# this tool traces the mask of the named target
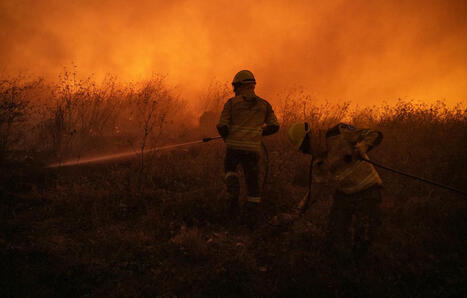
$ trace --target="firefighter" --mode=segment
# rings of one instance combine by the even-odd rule
[[[259,163],[261,148],[262,137],[276,133],[279,129],[279,125],[271,105],[265,100],[257,96],[254,91],[256,82],[255,78],[251,72],[247,70],[242,70],[235,75],[232,83],[235,96],[226,101],[217,126],[217,130],[224,140],[227,148],[224,162],[225,170],[225,181],[227,189],[228,198],[232,209],[237,209],[240,189],[239,177],[237,171],[238,164],[242,166],[245,176],[247,188],[247,202],[256,205],[260,203],[261,199],[258,180],[259,172]]]
[[[329,218],[327,239],[326,241],[327,251],[333,254],[340,262],[357,261],[366,254],[380,224],[380,209],[382,180],[372,165],[362,160],[362,157],[368,159],[367,153],[382,141],[382,132],[366,129],[360,129],[348,124],[340,123],[326,131],[326,143],[327,151],[321,153],[319,158],[314,158],[311,166],[313,175],[312,181],[331,184],[334,188],[333,201]],[[290,140],[296,149],[306,154],[311,154],[312,149],[311,136],[311,130],[308,123],[296,123],[289,128],[288,133]],[[351,234],[350,228],[354,228]]]

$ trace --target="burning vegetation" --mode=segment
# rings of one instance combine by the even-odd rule
[[[290,147],[286,129],[298,121],[302,133],[309,123],[313,133],[307,136],[313,156],[325,156],[327,130],[340,122],[374,130],[374,143],[358,144],[361,151],[370,150],[370,160],[465,191],[467,187],[467,38],[467,0],[353,1],[141,0],[60,1],[44,0],[1,0],[0,7],[0,297],[207,296],[402,297],[465,297],[467,291],[466,196],[378,168],[383,182],[380,224],[376,237],[359,261],[335,257],[326,246],[335,188],[331,183],[315,182],[308,193],[308,158]],[[250,98],[249,107],[257,103],[253,91],[268,100],[262,103],[270,117],[270,131],[255,124],[241,129],[250,132],[250,140],[231,138],[231,145],[256,146],[263,137],[265,147],[259,160],[261,181],[249,180],[263,187],[250,196],[242,183],[240,210],[234,217],[228,205],[224,164],[225,146],[216,129],[224,102],[233,95],[232,85],[223,83],[241,69],[250,69],[255,73],[238,80],[237,91]],[[314,203],[303,215],[293,217],[289,212],[302,203],[306,192]],[[230,171],[232,195],[238,196],[237,172]],[[228,137],[230,123],[226,112],[220,133]],[[250,173],[257,173],[257,155],[251,157]],[[249,209],[246,202],[261,202],[256,211]],[[356,228],[348,228],[353,240],[360,236]],[[286,225],[269,223],[291,218]]]
[[[1,207],[0,252],[3,296],[239,296],[331,296],[406,297],[456,297],[465,292],[465,240],[467,203],[464,196],[379,170],[383,180],[382,227],[369,253],[358,267],[341,267],[326,255],[324,244],[332,186],[316,185],[313,195],[318,200],[304,216],[286,228],[267,226],[268,219],[294,207],[306,192],[307,159],[291,149],[286,138],[286,129],[292,122],[307,120],[312,126],[317,150],[323,147],[325,129],[341,121],[379,130],[384,134],[384,142],[370,153],[373,160],[462,189],[466,184],[467,109],[464,104],[449,107],[441,102],[433,104],[400,101],[395,104],[360,108],[349,103],[333,104],[317,104],[311,95],[295,89],[283,93],[273,104],[282,128],[278,134],[264,138],[269,155],[269,173],[264,187],[262,208],[253,216],[245,214],[236,219],[231,217],[226,206],[223,167],[224,146],[221,141],[176,148],[170,151],[146,151],[155,147],[194,141],[211,135],[210,125],[215,125],[223,103],[231,91],[221,84],[212,86],[202,98],[202,109],[195,111],[161,75],[138,83],[123,84],[110,77],[99,85],[91,79],[79,80],[74,73],[65,72],[58,82],[20,78],[3,80],[0,85],[0,203]],[[128,151],[133,152],[132,158],[68,167],[47,168],[52,163]]]

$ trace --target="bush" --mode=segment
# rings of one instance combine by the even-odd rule
[[[432,105],[401,101],[395,104],[361,108],[349,104],[314,103],[313,98],[299,90],[292,90],[282,96],[283,101],[273,105],[281,121],[281,132],[264,139],[269,155],[269,172],[263,193],[262,208],[255,213],[242,212],[235,220],[226,208],[223,174],[224,147],[221,142],[189,146],[170,151],[144,151],[155,146],[196,140],[206,127],[195,127],[198,117],[160,75],[136,84],[123,84],[110,77],[98,85],[92,79],[78,80],[76,74],[65,72],[57,84],[36,80],[28,82],[20,78],[0,83],[0,132],[2,157],[12,164],[2,163],[0,179],[0,255],[4,296],[65,296],[73,293],[84,296],[269,296],[290,295],[400,297],[424,296],[429,297],[461,296],[465,291],[465,217],[467,202],[459,195],[380,170],[384,182],[382,227],[371,251],[358,268],[337,268],[324,247],[332,187],[313,185],[314,193],[319,199],[302,218],[289,227],[278,229],[265,224],[268,219],[295,206],[305,193],[309,158],[290,148],[286,134],[288,124],[297,121],[308,121],[312,124],[314,153],[325,150],[325,129],[342,121],[383,131],[384,141],[370,153],[372,159],[404,171],[460,188],[465,188],[467,161],[467,111],[465,105],[449,107],[440,102]],[[122,151],[132,151],[136,157],[97,164],[88,164],[75,167],[44,168],[47,163]],[[200,112],[217,110],[227,89],[212,87]],[[41,163],[37,166],[29,160],[14,160],[13,153],[25,152]]]

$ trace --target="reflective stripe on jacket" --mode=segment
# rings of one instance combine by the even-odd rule
[[[370,150],[381,142],[383,136],[380,132],[368,129],[358,129],[350,125],[341,123],[327,131],[326,137],[327,153],[323,158],[317,159],[313,165],[316,176],[313,180],[317,182],[331,179],[335,183],[338,190],[347,194],[355,193],[366,189],[374,185],[382,185],[382,181],[379,175],[371,164],[358,159],[353,155],[354,147],[357,143],[362,142],[366,144]],[[362,155],[368,159],[367,154]]]
[[[228,100],[225,104],[219,121],[218,126],[227,126],[229,133],[225,140],[227,147],[233,149],[252,151],[261,151],[262,128],[264,124],[269,125],[278,125],[277,119],[270,104],[265,100],[256,96],[252,97],[237,96]]]

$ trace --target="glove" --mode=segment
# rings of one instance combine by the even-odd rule
[[[277,125],[268,125],[262,129],[262,135],[265,136],[271,135],[275,133],[279,130],[279,126]]]
[[[229,130],[228,131],[228,126],[224,125],[222,126],[217,126],[217,130],[218,130],[220,136],[224,139],[228,136]]]
[[[354,154],[356,158],[360,159],[364,158],[365,155],[368,151],[368,145],[362,142],[358,142],[354,147]]]

